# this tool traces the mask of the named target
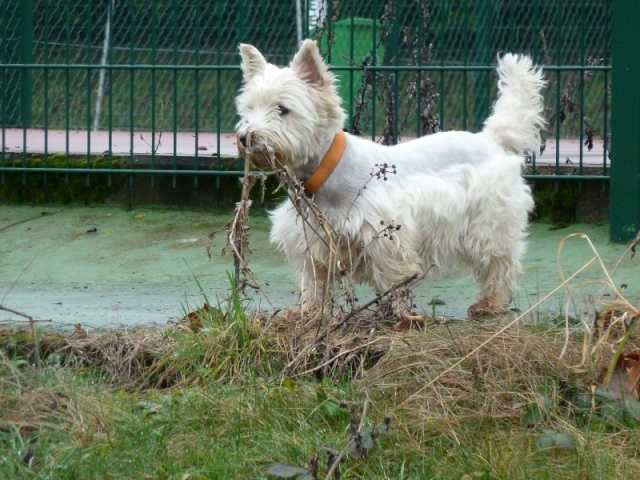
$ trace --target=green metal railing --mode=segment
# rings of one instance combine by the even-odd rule
[[[231,138],[236,120],[234,100],[241,82],[237,44],[255,43],[273,64],[286,65],[304,37],[315,37],[340,80],[340,89],[349,118],[348,129],[386,143],[448,129],[478,130],[488,114],[495,92],[495,58],[499,51],[528,52],[546,71],[549,85],[545,93],[550,143],[542,157],[534,155],[527,171],[527,177],[554,180],[602,181],[606,189],[611,175],[610,159],[612,59],[612,0],[462,0],[286,1],[239,0],[231,3],[199,0],[160,0],[152,2],[101,0],[5,0],[5,13],[0,19],[0,188],[8,182],[27,182],[30,176],[64,175],[65,180],[79,174],[89,183],[96,177],[133,177],[169,175],[175,178],[192,175],[196,186],[200,177],[241,174]],[[639,8],[630,0],[623,0],[628,4],[627,25]],[[568,141],[574,141],[569,165],[563,148]],[[36,148],[34,139],[44,131],[43,142]],[[613,172],[627,159],[620,159]],[[84,152],[73,147],[80,142]]]

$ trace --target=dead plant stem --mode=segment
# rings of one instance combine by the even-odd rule
[[[275,307],[269,296],[264,290],[249,267],[244,256],[244,242],[245,228],[251,203],[248,197],[251,187],[254,182],[250,181],[250,174],[249,170],[250,162],[247,158],[244,167],[244,175],[242,179],[242,185],[241,200],[236,205],[236,210],[234,218],[228,228],[227,242],[231,247],[234,253],[235,286],[237,290],[239,286],[240,268],[242,265],[242,272],[250,277],[256,287],[273,310]]]
[[[364,427],[366,416],[368,412],[368,407],[370,403],[370,396],[368,390],[363,387],[362,392],[365,398],[363,404],[362,411],[359,422],[357,430],[350,438],[348,443],[341,451],[337,457],[336,457],[331,466],[328,470],[324,480],[330,480],[335,471],[346,454],[349,450],[351,444],[355,441],[354,438],[361,435]]]
[[[386,296],[395,290],[403,287],[415,281],[422,279],[433,267],[432,265],[421,275],[415,274],[389,289],[385,292],[383,294],[379,294],[372,300],[356,310],[352,311],[333,327],[333,332],[342,326],[350,319],[354,316],[363,311],[369,307],[379,302]]]
[[[34,339],[35,349],[34,355],[37,368],[41,368],[41,362],[39,348],[39,343],[35,326],[36,320],[28,314],[4,306],[4,301],[15,286],[21,277],[30,267],[35,259],[35,256],[16,278],[1,300],[0,301],[0,310],[2,310],[10,312],[28,319],[31,331]]]

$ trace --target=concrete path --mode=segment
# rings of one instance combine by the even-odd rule
[[[232,216],[231,212],[213,212],[169,210],[144,208],[133,211],[107,206],[88,208],[80,207],[54,208],[1,205],[0,210],[0,299],[3,306],[25,313],[45,322],[40,325],[71,329],[78,322],[91,330],[105,327],[128,328],[139,325],[153,324],[163,326],[203,303],[203,292],[213,301],[225,298],[229,291],[227,273],[233,269],[231,255],[220,255],[225,242],[224,228]],[[563,244],[560,263],[568,276],[595,255],[586,239],[577,236],[562,240],[570,234],[587,233],[609,271],[625,252],[625,246],[609,244],[607,225],[574,225],[566,229],[551,231],[546,223],[532,224],[529,249],[520,281],[520,290],[513,304],[523,311],[561,283],[557,258],[559,246]],[[264,212],[256,211],[251,215],[250,266],[277,308],[290,306],[296,303],[295,281],[283,256],[268,243],[269,222]],[[464,317],[466,309],[473,301],[478,289],[468,272],[461,271],[444,277],[434,276],[422,281],[415,291],[418,308],[431,312],[430,302],[435,296],[447,303],[437,307],[437,314]],[[575,281],[555,294],[534,313],[543,315],[561,313],[568,303],[572,315],[592,307],[593,300],[601,296],[602,283],[607,276],[595,262]],[[614,277],[616,285],[626,284],[625,297],[636,306],[640,303],[640,256],[633,258],[625,257]],[[20,316],[0,310],[0,327],[23,320]],[[213,231],[221,231],[214,240],[211,259],[206,255],[207,235]],[[359,292],[360,304],[373,298],[373,291],[363,287]],[[269,309],[268,304],[256,294],[253,305]]]

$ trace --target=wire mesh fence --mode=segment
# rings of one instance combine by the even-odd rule
[[[449,129],[478,130],[488,114],[495,91],[495,58],[501,52],[529,52],[537,63],[546,67],[549,84],[546,94],[549,144],[546,153],[558,174],[568,158],[585,178],[585,158],[599,166],[596,178],[607,178],[610,112],[611,0],[446,0],[414,1],[374,0],[370,2],[307,0],[244,0],[221,2],[198,0],[5,0],[5,12],[0,21],[0,118],[3,148],[0,154],[0,169],[6,173],[51,168],[49,155],[63,153],[66,159],[61,167],[71,171],[75,130],[81,131],[81,148],[87,160],[79,171],[119,171],[113,166],[125,164],[131,174],[141,155],[151,155],[151,170],[157,173],[185,170],[207,174],[219,172],[219,158],[235,156],[232,133],[236,120],[234,99],[241,81],[237,44],[254,43],[273,64],[286,65],[304,37],[315,37],[339,79],[350,130],[386,143]],[[28,128],[45,131],[41,148],[45,160],[39,163],[29,160],[38,135]],[[56,144],[48,131],[63,131],[63,143]],[[561,148],[563,140],[575,141],[568,155]],[[155,156],[172,157],[167,167],[157,163]],[[107,160],[97,166],[95,154],[106,156]],[[215,162],[202,169],[200,157]],[[205,136],[210,139],[210,147],[202,150]],[[113,157],[124,156],[126,161],[115,162]],[[194,162],[177,160],[181,158],[195,158]],[[534,166],[530,173],[541,174]]]

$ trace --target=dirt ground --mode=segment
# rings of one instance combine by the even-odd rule
[[[2,305],[44,321],[41,325],[69,329],[78,322],[88,329],[123,328],[152,324],[163,326],[202,304],[204,292],[212,302],[224,298],[229,290],[228,272],[233,269],[231,254],[221,255],[225,242],[224,226],[231,220],[232,212],[220,212],[151,208],[141,208],[131,211],[112,206],[88,207],[35,207],[2,205],[0,209],[0,296]],[[533,223],[515,306],[524,311],[561,283],[558,265],[558,248],[562,244],[561,265],[568,277],[595,255],[587,240],[576,235],[563,241],[569,234],[586,233],[609,271],[624,254],[626,246],[608,243],[608,225],[577,224],[561,230],[551,230],[546,223]],[[250,265],[275,307],[287,307],[296,303],[296,281],[282,254],[268,242],[269,221],[262,210],[251,215]],[[431,300],[437,298],[445,303],[436,307],[437,315],[464,317],[477,292],[477,285],[465,270],[442,277],[435,275],[422,281],[415,290],[418,310],[432,311]],[[573,316],[601,294],[603,284],[590,282],[607,280],[603,271],[596,261],[566,288],[556,293],[535,311],[544,314],[560,313],[569,305]],[[640,297],[638,259],[626,255],[613,278],[617,286],[625,284],[624,296],[636,306]],[[0,311],[0,326],[24,320],[12,313]],[[360,304],[374,298],[371,289],[364,287],[359,292]],[[253,297],[253,306],[270,310],[268,303],[256,293]],[[207,256],[207,235],[220,230],[211,247],[212,259]]]

